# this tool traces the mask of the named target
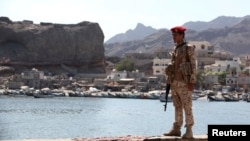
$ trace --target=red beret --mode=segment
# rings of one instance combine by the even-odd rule
[[[185,27],[181,26],[176,26],[172,28],[171,27],[171,31],[175,33],[184,33],[186,29]]]

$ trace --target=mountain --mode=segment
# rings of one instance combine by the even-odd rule
[[[104,45],[105,49],[105,56],[122,56],[126,53],[134,53],[132,52],[140,53],[138,52],[147,53],[154,53],[157,49],[161,49],[165,47],[167,43],[168,44],[172,42],[170,40],[172,39],[171,34],[168,30],[164,29],[161,29],[161,30],[146,37],[142,40],[131,41],[123,42],[118,42]]]
[[[218,29],[226,27],[231,27],[239,23],[243,20],[250,17],[250,16],[240,17],[221,16],[220,16],[215,19],[209,22],[204,22],[200,21],[194,22],[188,22],[183,25],[189,29],[191,29],[197,31],[202,31],[208,29]]]
[[[200,26],[202,22],[188,22],[184,24],[188,29],[186,33],[186,41],[208,41],[212,45],[213,45],[218,49],[230,52],[236,56],[241,54],[250,53],[250,16],[240,17],[231,17],[221,16],[209,22],[203,22],[204,27]],[[158,50],[164,50],[173,48],[173,43],[171,33],[168,29],[161,29],[156,32],[147,36],[143,39],[124,42],[119,42],[107,44],[104,44],[105,52],[105,56],[117,56],[122,57],[125,53],[134,52],[153,53]]]
[[[116,35],[105,42],[105,44],[113,43],[118,42],[123,42],[135,40],[140,40],[149,35],[158,31],[158,30],[153,28],[149,26],[144,26],[144,25],[140,23],[139,22],[134,30],[132,30],[130,29],[124,33],[121,33]]]

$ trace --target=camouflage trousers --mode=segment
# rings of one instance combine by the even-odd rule
[[[192,127],[194,124],[194,119],[192,109],[192,91],[189,91],[186,83],[182,81],[178,81],[174,80],[172,84],[171,82],[171,90],[173,102],[173,104],[175,108],[175,119],[174,126],[181,127],[183,124],[183,111],[184,109],[185,117],[185,123],[186,121],[185,127]]]

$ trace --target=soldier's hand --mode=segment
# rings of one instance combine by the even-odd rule
[[[174,69],[172,64],[168,64],[168,65],[165,69],[165,74],[167,75],[171,75],[172,71],[173,73],[173,69]]]
[[[168,70],[166,66],[165,71],[166,76],[168,74]]]

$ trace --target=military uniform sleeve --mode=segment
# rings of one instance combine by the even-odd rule
[[[187,52],[188,50],[188,55],[191,65],[192,69],[191,67],[192,70],[191,73],[192,71],[190,79],[190,83],[191,83],[195,84],[196,82],[196,75],[197,71],[196,64],[196,57],[195,50],[195,46],[191,45],[188,45],[188,49]]]

